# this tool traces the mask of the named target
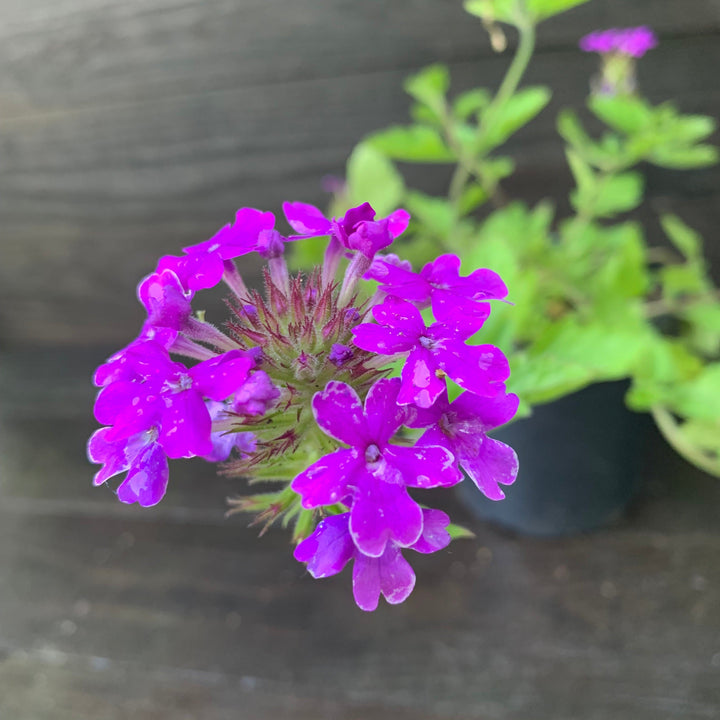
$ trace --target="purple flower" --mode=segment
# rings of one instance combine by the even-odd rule
[[[196,291],[214,287],[221,281],[224,271],[223,261],[219,253],[208,252],[204,253],[199,252],[183,256],[174,256],[170,255],[160,258],[155,272],[160,273],[164,270],[170,270],[177,276],[186,291]]]
[[[294,479],[290,485],[302,498],[303,507],[310,508],[343,503],[351,507],[349,528],[355,544],[366,555],[380,558],[390,540],[402,547],[412,546],[422,533],[422,515],[420,507],[409,497],[406,486],[425,488],[454,485],[460,478],[452,454],[442,447],[403,447],[390,444],[390,439],[403,423],[406,411],[396,403],[401,381],[396,378],[379,380],[370,389],[363,407],[355,391],[342,382],[330,382],[323,391],[315,394],[312,405],[316,420],[322,431],[351,448],[340,449],[321,458]]]
[[[390,295],[384,303],[373,308],[373,315],[379,324],[365,323],[353,328],[354,343],[362,349],[384,355],[409,353],[401,374],[402,385],[397,401],[400,405],[415,404],[423,408],[430,407],[446,388],[444,377],[446,375],[463,388],[482,396],[492,396],[504,390],[504,382],[509,376],[508,361],[499,349],[490,345],[468,346],[464,342],[480,328],[484,318],[476,316],[454,317],[451,322],[433,324],[427,328],[415,305]]]
[[[403,267],[394,262],[375,261],[366,276],[379,282],[379,290],[389,295],[393,295],[409,301],[420,307],[431,305],[436,318],[442,320],[470,315],[486,318],[491,310],[486,300],[506,298],[507,289],[501,278],[493,271],[485,269],[478,269],[466,277],[460,277],[459,272],[461,261],[456,255],[446,254],[425,265],[419,274]]]
[[[307,569],[314,578],[325,578],[339,573],[350,560],[354,558],[353,577],[353,593],[357,604],[362,610],[371,611],[376,610],[381,593],[391,605],[403,602],[411,593],[415,584],[415,575],[409,564],[402,556],[400,546],[390,541],[380,556],[373,557],[363,554],[356,546],[349,528],[350,512],[324,518],[312,534],[297,546],[294,555],[297,560],[307,563]],[[422,530],[418,539],[410,548],[422,553],[431,553],[446,547],[451,539],[446,530],[450,520],[446,514],[438,510],[422,509]]]
[[[299,235],[290,237],[296,239],[330,234],[332,240],[348,250],[354,250],[371,259],[377,251],[387,246],[406,229],[409,221],[409,214],[401,209],[395,211],[386,218],[375,221],[375,211],[368,202],[357,207],[349,209],[344,216],[338,219],[327,219],[319,209],[311,205],[298,202],[285,202],[282,207],[289,224]]]
[[[152,371],[145,374],[141,380],[119,380],[104,387],[97,397],[94,410],[96,418],[101,424],[114,426],[107,435],[114,440],[126,438],[156,426],[160,428],[158,441],[168,456],[173,458],[209,455],[213,451],[210,438],[211,422],[203,397],[218,401],[226,399],[242,386],[254,364],[251,357],[239,350],[231,351],[210,360],[203,361],[190,369],[148,348],[153,354],[151,363],[135,362],[133,368],[140,374],[146,365],[152,366]]]
[[[484,398],[464,391],[454,402],[449,403],[447,393],[443,393],[430,409],[418,408],[406,422],[409,427],[430,427],[418,441],[418,445],[442,446],[452,452],[458,463],[481,491],[491,500],[501,500],[505,496],[499,484],[509,485],[515,481],[518,470],[517,456],[512,448],[494,439],[487,437],[487,432],[508,422],[516,414],[519,399],[513,394],[499,394],[491,398]]]
[[[211,255],[216,254],[223,260],[227,260],[242,256],[256,250],[261,232],[273,230],[275,219],[273,213],[260,211],[253,208],[241,208],[237,211],[234,223],[226,225],[207,241],[183,248],[184,252],[190,255]]]
[[[137,290],[138,298],[145,307],[148,314],[148,324],[154,327],[180,331],[185,328],[192,314],[191,300],[194,294],[192,290],[187,290],[176,273],[169,269],[164,269],[159,272],[151,274],[140,283]]]
[[[280,391],[272,382],[266,372],[259,370],[253,373],[235,392],[235,396],[232,405],[232,410],[238,414],[255,416],[264,415],[280,396]]]
[[[256,450],[256,438],[252,432],[239,432],[231,428],[211,432],[210,438],[212,445],[212,452],[204,456],[205,461],[217,462],[226,461],[235,447],[239,451],[241,457],[245,457]],[[220,422],[233,417],[229,413],[230,409],[226,403],[208,400],[206,404],[212,423]]]
[[[579,45],[582,50],[588,52],[595,52],[603,54],[616,53],[636,58],[640,58],[649,50],[657,46],[657,38],[651,29],[645,26],[620,29],[610,29],[603,31],[595,31],[581,38]]]
[[[338,367],[340,367],[353,357],[353,352],[351,348],[345,345],[338,343],[332,345],[331,351],[328,356],[329,361]]]
[[[95,432],[89,441],[87,451],[91,462],[104,464],[94,478],[94,485],[101,485],[114,476],[127,470],[127,476],[117,489],[117,496],[122,502],[129,503],[137,502],[145,507],[157,504],[165,494],[168,481],[168,465],[166,456],[157,440],[158,433],[155,427],[126,438],[111,439],[111,428],[104,427]]]

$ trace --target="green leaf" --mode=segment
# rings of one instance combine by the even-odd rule
[[[463,121],[468,119],[472,114],[477,113],[485,108],[489,105],[491,98],[490,94],[485,88],[477,88],[460,94],[453,103],[453,113],[455,117]]]
[[[379,216],[384,216],[398,207],[404,194],[404,180],[391,161],[375,148],[365,141],[356,146],[348,161],[347,166],[348,200],[351,205],[366,202],[371,204]]]
[[[712,117],[700,115],[679,115],[675,120],[673,124],[673,134],[675,139],[683,143],[692,144],[704,140],[714,132],[717,126],[716,120]]]
[[[669,265],[662,268],[659,273],[661,280],[663,292],[663,296],[671,299],[680,298],[687,295],[702,294],[707,290],[708,285],[704,265],[700,262],[689,262],[681,265]]]
[[[452,540],[463,539],[472,539],[476,537],[474,533],[470,530],[462,526],[450,522],[446,529]]]
[[[674,169],[687,169],[699,167],[707,167],[718,162],[718,150],[713,146],[700,144],[695,146],[679,147],[671,147],[663,146],[655,148],[648,156],[648,160],[654,164],[663,167]]]
[[[462,216],[471,212],[481,205],[489,199],[488,193],[483,186],[476,184],[470,184],[465,189],[462,194],[458,203],[458,208]]]
[[[543,20],[571,9],[590,0],[527,0],[528,7],[538,20]]]
[[[689,418],[713,421],[717,421],[720,414],[720,363],[714,363],[705,367],[698,375],[688,382],[679,384],[673,388],[672,399],[670,404],[673,411]]]
[[[581,180],[576,173],[576,167],[571,164],[573,172],[578,180],[578,189],[571,197],[574,206],[579,210],[583,210],[596,217],[607,217],[634,209],[642,201],[643,187],[643,176],[636,172],[627,172],[615,175],[609,175],[599,180],[593,176],[592,184],[588,185],[587,176],[583,175]]]
[[[370,135],[364,143],[379,151],[388,157],[396,160],[413,162],[444,163],[452,162],[457,159],[455,153],[447,147],[438,131],[432,128],[421,125],[412,125],[408,126],[394,126]]]
[[[575,112],[569,109],[564,109],[558,114],[557,127],[559,133],[567,143],[577,148],[582,148],[592,144],[592,139],[588,136]]]
[[[418,73],[407,78],[404,84],[405,91],[417,100],[431,108],[434,112],[441,113],[445,105],[445,97],[450,85],[450,78],[448,68],[440,64],[434,64],[423,69]]]
[[[490,21],[497,20],[515,25],[521,22],[529,16],[537,21],[543,20],[582,4],[590,0],[524,0],[520,2],[516,0],[466,0],[464,6],[467,12]]]
[[[702,250],[702,238],[698,233],[684,223],[678,216],[670,214],[665,214],[660,217],[661,225],[666,235],[685,258],[693,260],[700,258]]]
[[[425,194],[418,191],[407,191],[404,202],[406,208],[410,213],[414,221],[422,224],[424,230],[442,238],[446,238],[454,224],[454,214],[452,208],[447,199],[434,197]]]
[[[548,103],[551,97],[551,92],[547,87],[541,86],[525,87],[518,91],[499,107],[493,108],[494,112],[487,112],[482,121],[487,125],[481,134],[484,147],[496,147],[502,144],[513,134],[536,116]]]
[[[634,134],[649,126],[653,121],[653,110],[644,100],[636,96],[626,95],[596,95],[591,96],[588,105],[593,113],[609,126],[625,134]]]
[[[569,148],[566,151],[566,157],[577,187],[578,199],[586,197],[590,198],[595,191],[597,183],[595,175],[591,167],[580,154]]]

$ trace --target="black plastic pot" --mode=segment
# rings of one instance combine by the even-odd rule
[[[639,462],[650,422],[646,416],[628,411],[622,401],[628,386],[626,382],[608,382],[594,385],[552,403],[535,408],[531,417],[513,423],[492,434],[499,440],[513,447],[519,457],[520,471],[515,483],[505,489],[506,499],[496,502],[486,499],[468,478],[458,486],[459,497],[475,516],[525,534],[537,536],[558,536],[582,532],[608,525],[620,517],[639,487]]]

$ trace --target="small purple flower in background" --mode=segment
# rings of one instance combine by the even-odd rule
[[[368,202],[350,209],[340,218],[328,219],[313,205],[286,202],[283,210],[296,235],[282,236],[271,213],[245,207],[209,240],[184,248],[185,255],[165,255],[138,287],[138,297],[148,313],[138,337],[100,366],[92,379],[99,389],[93,412],[102,426],[88,441],[88,459],[102,466],[93,481],[101,486],[124,473],[115,490],[118,500],[147,507],[159,503],[169,487],[169,459],[196,457],[225,464],[223,472],[255,481],[279,483],[281,489],[230,500],[235,510],[252,511],[265,529],[278,519],[294,525],[295,555],[316,578],[336,574],[353,560],[353,595],[362,610],[375,610],[382,594],[391,605],[407,599],[415,584],[415,575],[401,550],[432,553],[450,543],[449,518],[443,512],[422,508],[408,491],[452,486],[462,480],[461,467],[489,497],[502,497],[499,485],[511,483],[518,469],[513,450],[487,437],[486,432],[511,418],[517,399],[504,393],[508,362],[497,348],[470,342],[489,314],[491,300],[502,300],[508,292],[499,276],[487,269],[460,277],[458,257],[444,254],[415,274],[410,264],[392,253],[376,259],[406,228],[410,216],[402,209],[378,220]],[[284,256],[286,242],[327,234],[325,262],[307,275],[290,275]],[[196,293],[222,283],[229,289],[227,323],[217,327],[192,311]],[[265,294],[248,288],[235,261],[255,252],[265,261]],[[447,401],[447,377],[468,390],[453,403]],[[380,283],[376,293],[360,291],[365,274]],[[431,308],[436,321],[427,326],[419,309]],[[402,428],[425,428],[417,441]]]
[[[579,44],[582,51],[604,54],[616,53],[639,59],[648,51],[657,46],[658,42],[656,37],[652,30],[645,26],[632,28],[612,29],[593,32],[581,38]]]

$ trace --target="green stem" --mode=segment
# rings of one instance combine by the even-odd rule
[[[668,442],[678,453],[695,466],[715,476],[720,478],[720,459],[714,459],[688,441],[683,434],[680,426],[668,410],[660,406],[656,406],[651,409],[652,415],[659,429]]]
[[[489,119],[514,94],[528,66],[535,48],[535,27],[533,22],[519,11],[516,25],[519,33],[518,45],[510,65],[497,91],[486,112],[485,118]],[[459,202],[470,178],[474,176],[491,197],[498,191],[498,183],[489,184],[482,168],[481,157],[473,158],[464,158],[461,146],[454,135],[449,117],[446,123],[445,131],[449,145],[458,155],[458,164],[451,179],[448,196],[454,211],[456,225],[460,215]],[[484,133],[481,127],[480,134]]]

